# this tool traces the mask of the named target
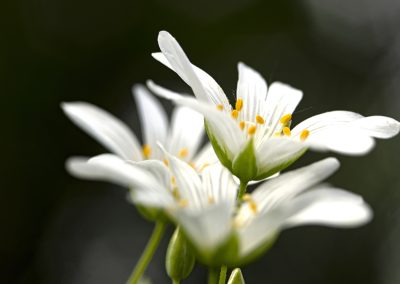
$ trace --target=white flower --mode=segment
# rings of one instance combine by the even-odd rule
[[[205,72],[191,63],[178,43],[169,33],[163,31],[159,33],[158,42],[162,53],[154,53],[153,57],[177,73],[192,89],[197,99],[185,97],[156,85],[149,80],[148,87],[157,94],[175,101],[180,104],[188,106],[200,112],[205,117],[208,135],[221,162],[244,182],[251,180],[260,180],[286,167],[302,155],[308,148],[323,151],[331,151],[351,155],[363,155],[374,147],[374,138],[389,138],[397,134],[400,128],[400,123],[392,118],[381,116],[364,117],[359,114],[348,111],[337,111],[327,112],[307,119],[291,129],[292,114],[303,96],[301,91],[279,82],[272,83],[268,88],[266,82],[259,73],[242,63],[238,64],[239,78],[237,86],[235,108],[231,107],[227,98],[220,86]]]
[[[78,126],[98,141],[106,148],[117,155],[124,160],[141,161],[147,159],[157,159],[162,160],[163,155],[155,143],[161,142],[171,153],[179,157],[193,166],[199,171],[216,159],[213,151],[211,145],[206,146],[198,153],[198,149],[202,140],[202,136],[204,132],[203,119],[201,115],[187,107],[177,107],[173,112],[170,126],[165,112],[160,103],[142,86],[136,85],[133,89],[134,96],[138,109],[142,129],[144,145],[140,146],[137,138],[127,125],[117,118],[105,111],[91,104],[84,102],[79,102],[63,103],[62,108],[67,116]],[[74,175],[83,178],[91,178],[91,170],[87,169],[88,165],[86,162],[89,159],[85,157],[74,157],[67,160],[67,169]]]
[[[338,161],[332,157],[305,167],[286,173],[262,183],[250,194],[244,195],[244,202],[237,208],[236,198],[237,186],[230,172],[218,163],[208,166],[200,175],[186,163],[171,155],[168,155],[170,171],[159,161],[154,160],[132,163],[125,162],[113,155],[101,155],[88,161],[101,174],[101,178],[136,188],[132,193],[132,200],[136,203],[164,209],[186,233],[189,239],[194,245],[204,263],[216,265],[226,264],[237,265],[247,261],[259,254],[270,245],[282,229],[307,224],[316,224],[337,227],[356,227],[369,221],[372,215],[371,208],[357,195],[319,182],[332,174],[339,166]],[[138,171],[145,171],[141,175]]]

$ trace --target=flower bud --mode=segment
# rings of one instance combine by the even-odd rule
[[[229,284],[245,284],[245,283],[241,270],[238,268],[237,268],[233,270],[229,278],[228,283]]]
[[[192,271],[195,263],[195,259],[194,255],[185,238],[179,227],[177,227],[169,243],[166,256],[166,269],[168,276],[172,279],[176,281],[180,281],[183,279],[187,278]]]

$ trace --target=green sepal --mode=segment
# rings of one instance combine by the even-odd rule
[[[223,165],[232,172],[232,161],[230,160],[228,155],[220,145],[210,129],[206,120],[204,122],[206,132],[209,138],[211,144],[213,148],[216,155],[220,161],[222,165]]]
[[[284,162],[272,168],[263,169],[265,170],[259,168],[259,172],[255,178],[253,179],[256,180],[262,180],[271,176],[276,173],[281,171],[287,168],[288,167],[300,158],[307,150],[307,148],[305,148],[305,149],[301,151],[291,158],[291,159]]]
[[[240,268],[237,268],[233,270],[228,280],[228,283],[226,284],[245,284],[244,278]]]
[[[166,258],[166,270],[168,275],[171,279],[176,281],[180,281],[188,277],[192,271],[194,267],[195,262],[195,258],[194,254],[185,237],[181,230],[180,230],[178,226],[172,236],[167,249]]]
[[[250,138],[243,150],[235,158],[232,165],[232,173],[239,178],[242,183],[247,183],[252,180],[254,180],[257,175],[257,166],[254,145],[253,138]]]

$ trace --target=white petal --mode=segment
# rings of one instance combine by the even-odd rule
[[[101,180],[102,176],[101,172],[97,171],[95,166],[94,168],[94,166],[87,163],[90,158],[88,157],[71,157],[66,160],[65,166],[67,171],[73,176],[80,179],[95,180]]]
[[[258,168],[262,169],[263,171],[267,171],[268,169],[272,169],[285,163],[297,157],[306,147],[303,143],[289,139],[284,137],[282,138],[271,138],[263,142],[256,150],[256,156]]]
[[[176,103],[187,106],[201,113],[205,118],[212,134],[216,139],[221,147],[225,150],[229,157],[232,158],[238,153],[245,142],[245,138],[242,133],[237,123],[228,115],[224,112],[218,110],[214,107],[190,98],[182,97],[179,99],[175,100]]]
[[[219,203],[208,207],[200,211],[196,211],[184,209],[172,213],[174,217],[188,235],[191,240],[204,252],[206,250],[212,250],[223,243],[231,233],[231,222],[232,206],[225,203]]]
[[[266,105],[265,116],[266,126],[270,129],[269,134],[272,135],[277,127],[281,127],[279,122],[282,117],[287,114],[292,114],[302,98],[302,91],[301,91],[290,86],[279,82],[273,82],[269,88],[266,101]]]
[[[141,85],[134,85],[132,89],[133,96],[136,102],[138,110],[144,140],[144,144],[146,144],[150,146],[152,150],[151,158],[159,158],[161,155],[160,150],[156,146],[158,141],[164,144],[167,139],[168,119],[166,114],[160,102]]]
[[[311,117],[302,122],[292,130],[292,136],[294,140],[300,140],[299,136],[304,129],[309,130],[309,135],[305,142],[307,146],[315,150],[324,151],[332,151],[344,154],[353,155],[361,155],[370,151],[375,144],[367,130],[363,130],[360,122],[360,126],[357,126],[357,121],[364,121],[365,118],[359,114],[347,111],[331,111]]]
[[[329,127],[338,125],[342,125],[346,123],[358,120],[364,117],[357,113],[352,112],[348,111],[331,111],[327,112],[313,116],[301,122],[297,126],[292,129],[292,136],[297,136],[305,129],[309,130],[311,135],[318,132],[323,129]]]
[[[171,173],[164,163],[159,160],[143,160],[145,161],[133,162],[132,161],[126,162],[134,166],[144,170],[148,172],[159,184],[163,186],[166,190],[167,191],[171,189]]]
[[[158,43],[163,54],[169,63],[165,65],[173,70],[192,88],[197,98],[204,101],[210,101],[216,104],[221,104],[228,109],[229,103],[221,87],[216,83],[214,79],[201,69],[191,64],[186,55],[176,40],[167,31],[160,31],[158,38]],[[153,57],[162,63],[166,63],[164,59],[158,60],[161,56],[158,54],[153,54]]]
[[[381,116],[371,116],[369,117],[365,117],[357,120],[351,123],[351,127],[354,127],[359,129],[366,134],[373,137],[386,139],[394,136],[398,134],[400,129],[400,123],[394,119],[389,117]]]
[[[107,148],[112,152],[127,160],[142,160],[142,156],[141,149],[136,137],[124,123],[107,112],[91,104],[83,102],[76,102],[72,103],[62,103],[61,106],[66,115],[78,126],[85,131],[95,139],[99,141],[103,146]]]
[[[354,128],[347,124],[341,125],[326,127],[315,132],[311,132],[308,137],[304,144],[311,148],[315,150],[322,151],[332,151],[343,154],[352,155],[363,155],[367,153],[374,147],[375,143],[374,139],[369,136],[364,132]]]
[[[202,141],[202,138],[204,134],[204,119],[202,115],[195,111],[187,107],[180,106],[175,108],[172,115],[171,127],[171,131],[170,136],[167,143],[169,152],[176,156],[181,156],[181,158],[189,162],[197,151],[199,146]],[[188,152],[187,156],[179,155],[180,151],[184,150],[185,148]]]
[[[206,167],[206,166],[210,165],[219,161],[211,144],[212,143],[207,143],[198,153],[193,159],[193,162],[197,170],[200,171]]]
[[[354,227],[362,225],[368,222],[372,217],[372,211],[368,205],[363,200],[361,196],[342,190],[323,187],[319,187],[318,189],[311,190],[298,196],[287,204],[287,206],[299,206],[296,204],[301,204],[304,208],[286,220],[285,223],[286,227],[290,227],[308,224],[312,224],[325,225],[335,227]]]
[[[109,181],[127,187],[140,187],[147,188],[145,187],[154,188],[164,188],[158,182],[150,173],[145,170],[135,166],[125,161],[114,155],[110,154],[104,154],[92,158],[87,162],[93,172],[93,176],[97,175],[101,180],[105,181]]]
[[[265,111],[266,107],[267,89],[267,85],[265,81],[260,74],[243,63],[239,63],[238,66],[239,78],[237,86],[237,99],[239,98],[243,99],[243,110],[239,113],[244,115],[240,118],[245,121],[255,121],[257,114],[264,118],[266,114]]]
[[[257,187],[252,194],[252,196],[260,211],[268,211],[278,206],[283,202],[294,197],[306,189],[318,183],[328,177],[339,168],[339,163],[337,159],[333,158],[328,158],[299,169],[282,174],[278,177],[269,180]]]
[[[169,100],[175,100],[180,98],[183,96],[188,96],[190,95],[182,94],[178,93],[165,88],[160,86],[156,84],[151,80],[147,80],[146,83],[147,87],[154,93],[158,96]]]
[[[208,194],[207,193],[209,204],[216,203],[225,202],[234,208],[236,201],[238,186],[239,184],[235,182],[231,173],[224,167],[220,164],[216,163],[205,168],[202,173],[202,186]]]
[[[207,196],[205,191],[202,187],[200,178],[196,171],[187,163],[166,152],[162,145],[158,145],[163,150],[165,155],[169,162],[169,166],[172,174],[175,178],[180,198],[188,202],[188,206],[192,208],[199,209],[207,204]]]

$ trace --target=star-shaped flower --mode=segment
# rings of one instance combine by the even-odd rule
[[[230,104],[227,97],[221,88],[210,75],[191,63],[178,43],[169,33],[163,31],[159,33],[158,42],[162,53],[153,53],[153,57],[177,73],[192,89],[196,99],[181,95],[160,87],[149,81],[148,85],[152,91],[162,96],[173,100],[179,104],[188,106],[200,112],[206,118],[206,130],[216,153],[221,162],[244,183],[253,180],[261,180],[285,168],[295,161],[308,149],[324,151],[331,151],[351,155],[363,155],[372,149],[374,145],[374,138],[389,138],[397,134],[400,128],[400,123],[392,118],[381,116],[366,117],[350,111],[335,111],[323,113],[307,119],[291,129],[292,116],[296,107],[302,98],[302,92],[288,85],[278,82],[272,83],[268,88],[266,82],[259,73],[242,63],[238,64],[239,76],[236,94],[236,101],[234,109]]]
[[[130,187],[134,187],[131,197],[134,202],[147,206],[161,208],[182,228],[196,249],[199,258],[209,265],[226,265],[239,266],[259,255],[272,244],[281,230],[291,227],[309,224],[316,224],[337,227],[356,227],[369,221],[372,215],[370,208],[360,196],[320,182],[337,170],[339,163],[335,158],[328,158],[305,167],[286,173],[262,183],[250,194],[245,195],[242,203],[236,201],[238,187],[229,171],[218,163],[206,167],[200,175],[185,162],[167,153],[170,171],[159,161],[152,160],[134,163],[128,163],[112,155],[102,155],[89,160],[89,164],[101,174],[101,178]]]
[[[198,151],[204,131],[203,120],[201,115],[187,107],[178,107],[174,109],[170,125],[166,114],[160,103],[143,86],[137,85],[132,89],[137,104],[143,136],[144,143],[141,147],[136,136],[125,123],[104,110],[85,102],[62,103],[62,108],[67,116],[78,126],[98,141],[106,148],[124,160],[139,161],[150,159],[156,159],[163,160],[163,155],[155,144],[161,143],[172,153],[187,162],[200,171],[210,163],[216,160],[211,145],[207,144],[202,150]],[[67,160],[67,168],[73,175],[83,178],[91,178],[92,171],[88,168],[87,157],[73,157]]]

